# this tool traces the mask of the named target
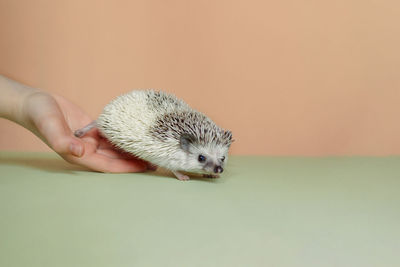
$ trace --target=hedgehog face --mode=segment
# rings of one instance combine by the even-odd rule
[[[187,167],[186,171],[199,173],[212,174],[218,174],[223,172],[226,163],[228,158],[229,145],[225,145],[212,143],[206,145],[202,145],[202,144],[193,139],[193,136],[187,135],[182,135],[180,142],[181,148],[186,152],[187,156],[186,163],[187,163]]]
[[[218,174],[223,172],[224,168],[227,158],[228,150],[220,146],[216,146],[210,145],[208,146],[199,146],[195,147],[194,152],[190,154],[191,160],[202,172],[212,174]],[[193,162],[197,160],[196,164]]]

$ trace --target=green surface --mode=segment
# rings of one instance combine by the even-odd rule
[[[181,182],[170,176],[155,173],[135,174],[105,174],[86,171],[68,164],[53,154],[0,152],[0,267],[27,266],[53,267],[62,266],[295,266],[400,266],[400,157],[370,158],[364,157],[330,158],[232,157],[222,178],[214,180],[192,180],[188,182]]]

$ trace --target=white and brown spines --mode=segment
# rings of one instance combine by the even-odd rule
[[[172,94],[166,93],[162,91],[150,90],[146,90],[145,92],[144,90],[146,97],[146,104],[149,110],[150,110],[157,113],[164,113],[173,111],[178,110],[183,110],[190,109],[190,108],[183,100],[179,99],[175,96]]]
[[[226,131],[224,131],[220,139],[221,145],[222,143],[225,147],[226,146],[230,147],[231,143],[235,140],[232,139],[232,132],[228,130]]]
[[[185,171],[199,173],[212,173],[215,166],[223,167],[227,160],[229,147],[232,141],[232,135],[230,131],[226,131],[219,127],[205,115],[191,108],[183,101],[170,94],[152,90],[141,90],[130,92],[115,99],[106,106],[96,122],[98,129],[110,142],[121,149],[158,166],[175,171]],[[200,155],[208,157],[206,163],[200,162],[198,158]]]
[[[175,140],[178,144],[182,135],[189,135],[197,144],[205,146],[212,144],[217,145],[227,146],[229,147],[232,141],[232,135],[230,131],[225,131],[217,126],[213,121],[203,114],[194,110],[182,110],[163,114],[157,117],[154,125],[149,130],[150,134],[155,138],[163,142],[169,140]]]

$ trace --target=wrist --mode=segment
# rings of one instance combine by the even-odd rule
[[[24,126],[26,125],[28,119],[27,115],[24,111],[24,104],[29,97],[33,94],[40,92],[39,90],[28,86],[26,86],[11,80],[1,75],[0,76],[0,96],[1,94],[0,103],[0,117],[2,117],[15,122]]]

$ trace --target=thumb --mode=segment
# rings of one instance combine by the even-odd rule
[[[54,151],[58,153],[59,154],[70,154],[76,157],[82,157],[84,154],[84,145],[82,141],[78,139],[71,136],[63,136],[65,137],[60,137],[56,140],[55,140],[50,144]]]
[[[83,156],[84,152],[84,145],[81,140],[76,140],[76,138],[71,138],[71,142],[69,144],[69,148],[68,146],[70,153],[74,156],[79,157]]]

